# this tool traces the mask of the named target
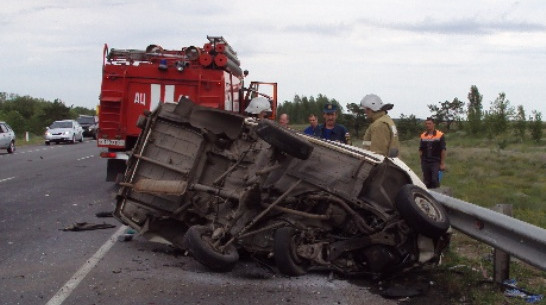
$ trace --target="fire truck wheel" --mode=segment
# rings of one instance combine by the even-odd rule
[[[211,236],[212,232],[205,226],[197,226],[197,225],[189,228],[184,237],[184,247],[191,253],[193,257],[203,265],[216,272],[224,272],[231,271],[234,267],[239,259],[239,255],[236,248],[231,244],[221,251],[214,246]]]
[[[147,121],[147,117],[144,115],[139,115],[138,119],[137,120],[136,126],[141,129],[144,129],[146,125]]]
[[[426,190],[411,184],[406,184],[401,189],[397,195],[395,200],[397,209],[402,217],[408,224],[412,228],[419,233],[432,238],[436,238],[444,234],[448,229],[450,225],[447,215],[443,206],[434,199]]]
[[[306,274],[309,267],[309,262],[305,259],[300,257],[297,253],[297,248],[302,242],[302,238],[294,228],[290,227],[285,227],[276,229],[274,239],[274,256],[276,265],[281,273],[291,276],[297,276]]]
[[[299,159],[305,160],[309,158],[313,150],[313,146],[309,142],[286,129],[277,125],[273,122],[268,120],[261,120],[258,124],[256,131],[261,138],[272,146],[286,153],[287,154]]]

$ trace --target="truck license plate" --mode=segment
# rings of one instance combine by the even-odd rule
[[[98,143],[99,145],[103,145],[116,146],[125,147],[125,140],[120,140],[102,139],[98,139]]]

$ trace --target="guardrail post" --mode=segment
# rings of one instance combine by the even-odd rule
[[[494,252],[494,281],[498,284],[502,284],[504,280],[508,279],[509,277],[510,255],[504,251],[503,251],[495,247]],[[512,216],[512,204],[496,204],[493,209],[498,212],[508,216]]]

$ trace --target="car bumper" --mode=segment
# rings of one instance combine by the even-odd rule
[[[51,136],[46,136],[45,139],[46,142],[61,142],[72,141],[72,135],[49,135]]]

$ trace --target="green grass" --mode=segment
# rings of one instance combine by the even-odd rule
[[[16,146],[18,147],[30,145],[43,144],[44,142],[44,138],[42,135],[38,136],[33,134],[30,134],[29,137],[29,141],[26,141],[25,137],[23,135],[22,137],[18,136],[17,135],[16,142]]]

